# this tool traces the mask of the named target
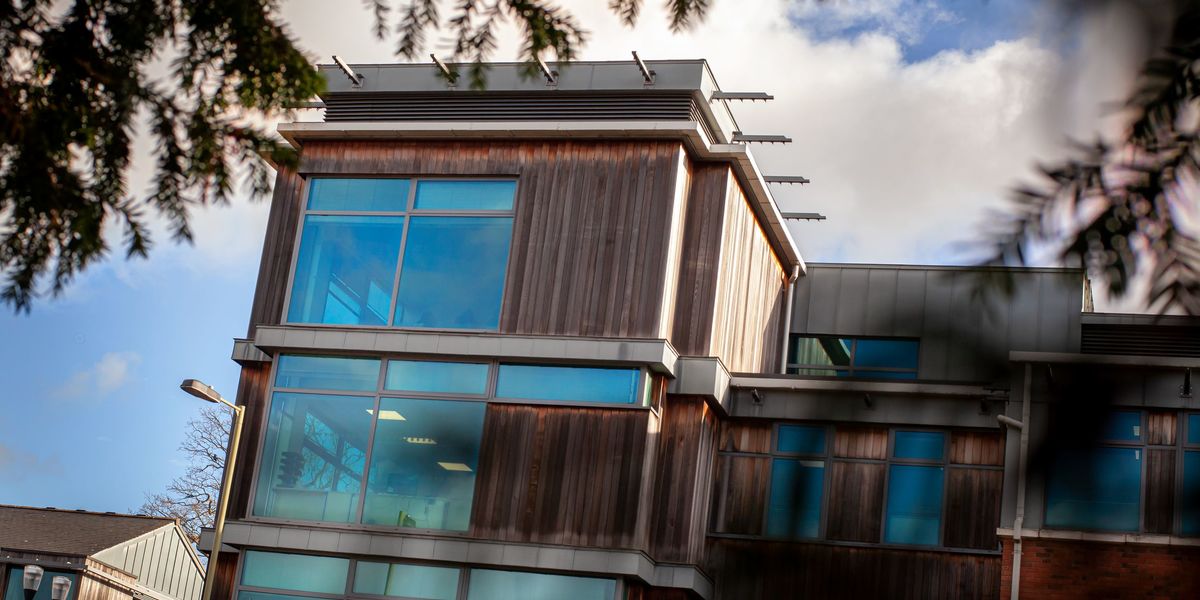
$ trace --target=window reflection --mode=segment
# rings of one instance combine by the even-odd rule
[[[859,377],[881,379],[915,379],[917,375],[919,350],[919,342],[915,340],[792,335],[789,342],[788,357],[788,372],[792,374],[819,376]]]
[[[295,272],[288,314],[288,322],[361,325],[387,325],[404,221],[404,217],[310,215],[306,217]]]

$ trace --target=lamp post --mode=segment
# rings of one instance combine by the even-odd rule
[[[202,600],[210,600],[212,596],[212,589],[216,566],[221,546],[229,495],[242,429],[244,408],[227,401],[213,388],[196,379],[185,379],[179,387],[189,394],[208,402],[224,405],[233,410],[234,415],[229,450],[226,461],[223,479],[218,501],[218,509],[214,525],[214,540],[204,579]]]
[[[36,565],[29,565],[24,568],[22,582],[26,600],[32,600],[38,592],[44,577],[44,569]],[[69,594],[72,583],[70,577],[56,576],[51,580],[51,600],[66,600]]]

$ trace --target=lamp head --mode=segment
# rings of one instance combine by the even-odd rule
[[[181,389],[191,395],[198,398],[211,403],[222,403],[223,399],[221,395],[212,387],[196,379],[185,379],[180,385]]]
[[[55,576],[52,581],[51,594],[52,600],[66,600],[69,594],[72,583],[70,578],[63,576]]]

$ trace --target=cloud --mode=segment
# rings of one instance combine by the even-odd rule
[[[88,368],[74,373],[65,383],[54,390],[52,394],[55,398],[66,399],[84,397],[102,397],[120,388],[129,381],[132,369],[142,360],[139,354],[132,352],[111,352],[105,354],[93,365]]]
[[[788,14],[791,20],[823,39],[857,31],[872,31],[887,35],[907,45],[919,42],[931,26],[959,22],[962,18],[935,1],[925,0],[852,0],[828,2],[804,1],[795,3]]]
[[[13,448],[0,442],[0,473],[16,479],[21,479],[31,474],[46,475],[60,475],[63,471],[62,465],[57,457],[45,457]]]

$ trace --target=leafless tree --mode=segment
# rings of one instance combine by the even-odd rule
[[[188,421],[184,440],[179,448],[187,457],[188,463],[184,474],[174,479],[162,492],[148,493],[143,504],[136,512],[143,514],[167,517],[177,519],[194,544],[198,541],[201,527],[212,525],[215,516],[220,485],[226,458],[227,444],[230,434],[232,417],[228,412],[216,407],[205,407],[197,416]]]

